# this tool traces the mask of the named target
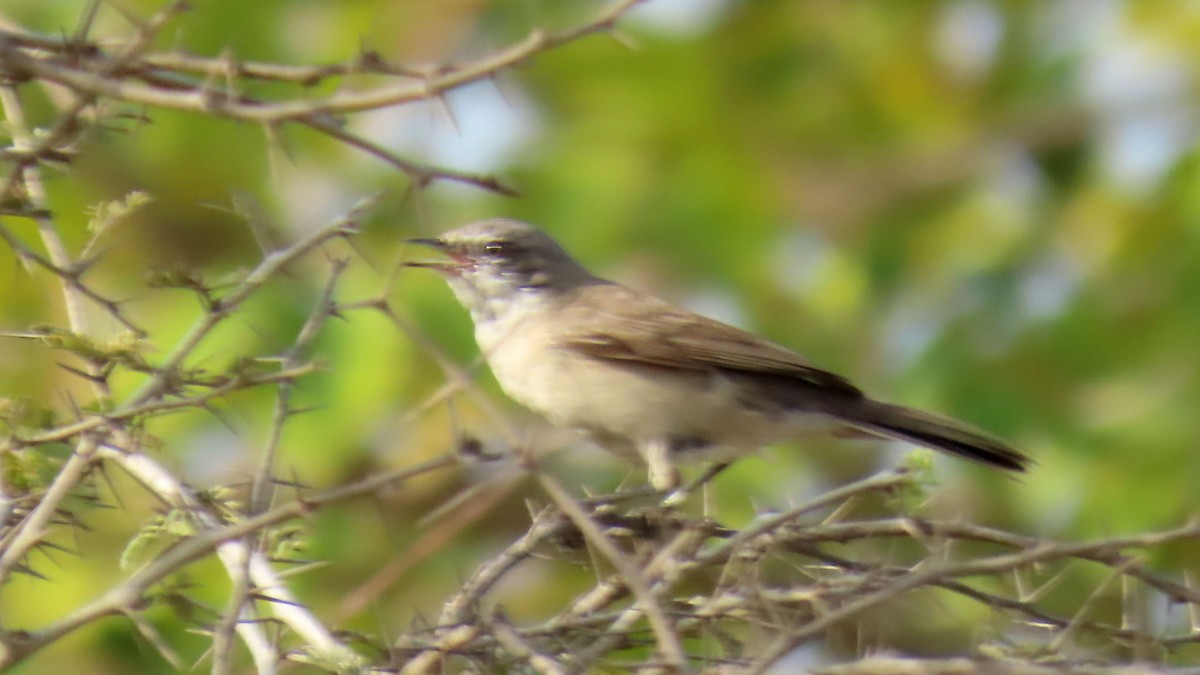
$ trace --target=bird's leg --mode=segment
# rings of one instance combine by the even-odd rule
[[[672,490],[680,484],[680,475],[673,463],[671,457],[672,445],[668,439],[656,439],[639,445],[639,450],[649,469],[648,474],[649,481],[656,490],[665,491]]]
[[[663,506],[673,506],[685,502],[689,496],[699,488],[707,486],[708,482],[714,478],[730,466],[732,462],[717,462],[710,465],[699,477],[673,492],[663,502]]]

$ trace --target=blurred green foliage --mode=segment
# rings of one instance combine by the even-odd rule
[[[1087,537],[1167,527],[1194,515],[1200,496],[1200,207],[1195,119],[1200,13],[1193,3],[1081,3],[966,2],[650,0],[619,23],[616,36],[598,35],[539,56],[533,64],[426,104],[363,114],[349,124],[375,141],[446,166],[494,173],[521,193],[514,199],[444,182],[414,194],[403,176],[366,156],[298,128],[265,129],[182,112],[136,109],[91,136],[71,171],[49,176],[51,207],[69,245],[81,246],[93,206],[140,191],[153,198],[106,234],[110,246],[88,279],[128,303],[161,358],[201,313],[188,290],[146,288],[148,274],[195,274],[212,282],[255,263],[261,251],[233,203],[247,195],[284,238],[300,234],[379,186],[392,190],[355,245],[362,256],[338,291],[344,302],[386,296],[400,318],[462,365],[477,356],[466,317],[437,278],[403,270],[389,285],[403,240],[497,214],[541,224],[593,269],[769,336],[854,379],[877,396],[967,419],[1026,448],[1040,463],[1020,482],[939,458],[928,513],[958,513],[1030,534]],[[295,405],[315,408],[288,423],[278,473],[306,488],[332,485],[444,451],[462,428],[494,443],[500,433],[468,398],[405,417],[445,381],[433,358],[384,315],[363,310],[331,323],[314,346],[324,370],[300,382]],[[590,19],[599,2],[215,0],[198,4],[162,35],[155,48],[295,64],[350,61],[361,48],[413,63],[462,61],[522,38],[535,28],[566,28]],[[466,486],[495,478],[483,467],[429,478],[378,499],[351,503],[313,515],[307,556],[333,563],[296,579],[300,596],[324,616],[334,616],[365,579],[396,560],[405,570],[363,610],[341,618],[349,629],[378,634],[431,614],[477,562],[528,525],[523,499],[539,493],[523,483],[433,554],[417,546],[445,523],[421,519]],[[25,578],[0,589],[0,619],[6,627],[36,626],[95,596],[117,577],[121,551],[158,506],[120,475],[95,488],[111,506],[56,542],[74,552],[32,561],[48,581]],[[833,440],[765,451],[721,477],[711,498],[730,524],[899,460],[901,450]],[[244,482],[256,468],[274,392],[242,392],[210,413],[191,412],[152,423],[164,461],[199,485]],[[202,349],[204,367],[277,353],[292,340],[316,300],[321,266],[309,260],[270,286]],[[130,625],[114,618],[39,655],[17,672],[169,672]],[[64,413],[86,390],[31,341],[6,338],[0,354],[0,396]],[[0,255],[0,328],[11,332],[64,321],[54,278]],[[902,611],[937,614],[938,621],[903,621],[876,636],[887,645],[950,652],[971,642],[976,609],[933,603]],[[85,2],[0,0],[0,19],[50,35],[73,31]],[[515,617],[536,617],[586,581],[587,570],[543,566],[530,573]],[[583,453],[549,460],[565,483],[610,490],[629,470],[616,459]],[[216,564],[189,567],[187,583],[219,606],[227,579]],[[204,645],[162,610],[151,618],[190,664]],[[128,35],[119,13],[101,5],[94,36]],[[520,430],[538,424],[504,399],[485,373],[479,377]],[[25,95],[37,125],[54,119],[45,93],[31,88]],[[269,85],[260,96],[317,96],[331,89]],[[1196,571],[1195,556],[1165,551],[1162,565]],[[36,248],[32,223],[9,219],[9,226]],[[159,1],[121,2],[134,14],[152,12]],[[1090,589],[1063,588],[1065,608]],[[118,398],[141,383],[118,381]]]

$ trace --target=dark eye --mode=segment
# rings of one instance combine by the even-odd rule
[[[483,248],[486,254],[497,256],[505,254],[508,247],[505,242],[498,240],[494,240],[486,243]]]

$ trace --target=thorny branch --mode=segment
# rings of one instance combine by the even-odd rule
[[[704,637],[721,646],[715,654],[688,653],[693,665],[764,673],[802,643],[843,625],[863,621],[872,609],[916,593],[938,589],[965,597],[1045,633],[1046,655],[1063,661],[1067,643],[1099,636],[1123,645],[1143,640],[1164,647],[1200,642],[1191,626],[1176,627],[1177,634],[1148,634],[1146,630],[1087,618],[1085,606],[1076,616],[1060,616],[1040,605],[1040,591],[1025,592],[1017,579],[1043,579],[1049,585],[1057,575],[1086,561],[1107,568],[1113,576],[1165,592],[1170,602],[1198,606],[1197,591],[1153,574],[1133,552],[1200,538],[1200,524],[1136,536],[1078,543],[1019,536],[970,524],[913,518],[855,519],[844,522],[819,522],[864,497],[913,487],[917,477],[904,471],[865,478],[781,514],[766,515],[740,531],[727,530],[703,519],[680,519],[677,513],[651,510],[651,516],[615,515],[604,499],[576,503],[609,538],[638,544],[639,582],[647,585],[657,604],[670,611],[672,628],[683,641]],[[527,534],[500,554],[483,563],[424,637],[418,631],[401,637],[395,658],[410,672],[432,672],[447,659],[512,667],[516,660],[548,657],[578,673],[602,665],[670,667],[654,657],[637,593],[630,593],[629,576],[618,572],[605,576],[556,616],[523,629],[487,621],[499,581],[541,550],[544,556],[574,540],[575,521],[551,506],[537,514]],[[924,542],[929,551],[905,565],[889,559],[887,540]],[[762,582],[761,571],[780,560],[793,561],[797,573],[783,584]],[[946,559],[953,545],[984,542],[1003,551],[959,559]],[[756,626],[777,636],[766,650],[753,651],[740,635],[747,626]],[[842,548],[851,543],[875,552],[876,559],[847,557],[828,550],[829,544]],[[1010,660],[1038,659],[1038,652],[997,645]],[[698,578],[711,579],[704,591],[682,591],[683,580],[694,585]],[[594,540],[585,534],[574,546]],[[516,635],[521,649],[509,649]]]
[[[228,672],[233,665],[232,633],[238,632],[261,672],[273,672],[282,653],[254,618],[262,598],[303,643],[292,655],[344,668],[359,663],[313,615],[295,601],[264,555],[270,527],[330,502],[382,487],[397,477],[380,476],[325,495],[271,509],[276,457],[285,424],[295,413],[290,403],[293,382],[317,370],[307,351],[327,318],[340,315],[335,283],[351,260],[337,260],[307,322],[272,370],[265,359],[242,360],[224,373],[211,373],[190,365],[198,347],[238,313],[243,303],[299,259],[337,239],[354,235],[354,221],[374,204],[365,199],[342,218],[265,257],[261,264],[219,295],[201,288],[205,310],[193,328],[157,363],[144,358],[135,343],[106,342],[97,332],[90,312],[95,308],[142,340],[148,333],[124,305],[87,280],[94,240],[75,258],[62,239],[40,175],[45,166],[69,170],[80,142],[114,106],[133,104],[260,123],[272,128],[294,121],[380,158],[409,175],[419,189],[437,179],[463,182],[489,190],[508,191],[496,179],[428,165],[397,155],[373,141],[347,132],[342,117],[361,111],[439,97],[460,86],[494,76],[549,50],[611,27],[635,2],[624,0],[605,9],[594,21],[555,36],[535,29],[527,39],[473,62],[425,68],[400,67],[366,52],[348,64],[316,67],[255,63],[153,52],[148,48],[163,29],[188,10],[184,2],[173,2],[145,22],[130,17],[134,38],[124,43],[87,38],[99,4],[91,5],[73,35],[61,37],[0,31],[1,98],[13,143],[2,154],[11,167],[0,186],[2,213],[34,219],[42,248],[24,241],[6,224],[0,224],[0,237],[29,269],[38,268],[57,279],[65,300],[67,327],[9,333],[76,355],[84,366],[67,368],[92,384],[98,405],[74,409],[74,419],[59,423],[26,425],[14,417],[0,447],[0,458],[33,455],[61,443],[75,446],[50,483],[32,489],[0,484],[0,584],[14,573],[37,573],[28,561],[31,552],[50,546],[55,529],[77,521],[66,505],[68,497],[92,483],[103,465],[121,466],[169,509],[185,513],[196,533],[95,601],[40,631],[0,630],[0,667],[19,661],[84,625],[114,613],[129,616],[173,664],[179,660],[153,630],[136,618],[150,588],[195,559],[217,553],[235,584],[225,612],[214,628],[213,672]],[[277,388],[275,408],[245,513],[251,527],[213,536],[233,526],[224,508],[213,505],[142,448],[143,428],[147,420],[188,410],[205,410],[240,391],[272,385]],[[292,81],[309,87],[324,79],[383,75],[391,82],[326,98],[260,99],[243,93],[252,80]],[[24,114],[23,88],[56,85],[57,121],[35,130]],[[109,381],[122,370],[144,374],[144,384],[122,400],[113,400]],[[471,387],[469,378],[459,376],[455,388]],[[427,470],[446,467],[453,462],[438,459]]]
[[[56,533],[82,522],[71,498],[87,493],[108,467],[121,469],[187,526],[163,550],[91,601],[38,628],[0,626],[0,670],[20,662],[84,627],[114,616],[130,617],[173,665],[181,661],[141,617],[157,590],[195,562],[216,557],[232,582],[223,610],[199,627],[211,636],[213,673],[238,669],[238,640],[260,673],[274,673],[285,658],[340,672],[521,671],[556,674],[609,669],[766,671],[804,643],[867,621],[872,610],[922,594],[947,594],[979,604],[1037,639],[996,641],[980,651],[1013,664],[1052,659],[1068,665],[1087,656],[1089,644],[1153,646],[1164,651],[1200,642],[1200,632],[1192,624],[1164,619],[1154,626],[1102,616],[1096,606],[1118,586],[1134,586],[1200,617],[1200,593],[1190,581],[1157,573],[1145,561],[1163,547],[1200,538],[1200,523],[1134,536],[1086,542],[1054,541],[961,522],[916,517],[888,502],[903,491],[920,489],[917,475],[901,471],[868,477],[736,528],[659,503],[660,496],[641,489],[579,500],[541,469],[530,469],[544,504],[533,509],[528,528],[500,551],[485,557],[444,605],[435,625],[363,639],[373,651],[353,650],[330,622],[299,602],[271,555],[269,537],[288,521],[460,464],[454,452],[317,493],[299,487],[282,499],[278,464],[298,382],[319,370],[315,340],[330,319],[373,308],[434,357],[450,383],[401,420],[406,424],[461,390],[481,399],[468,371],[435,350],[382,299],[343,300],[340,279],[358,259],[332,254],[339,241],[357,236],[357,222],[376,205],[366,197],[339,218],[273,251],[222,291],[203,287],[203,312],[158,361],[137,346],[148,331],[135,312],[89,278],[93,241],[74,254],[60,231],[42,172],[70,170],[82,142],[113,108],[134,105],[259,124],[269,131],[295,123],[374,156],[406,174],[418,190],[433,181],[454,181],[487,190],[512,192],[496,178],[422,163],[345,129],[348,115],[441,97],[458,87],[496,77],[573,41],[610,30],[638,0],[615,0],[584,24],[557,34],[534,29],[522,40],[471,61],[414,67],[365,51],[345,63],[313,65],[278,64],[152,50],[156,37],[188,9],[176,1],[145,21],[132,20],[133,36],[123,41],[89,38],[90,11],[71,37],[0,31],[0,98],[12,144],[0,150],[6,169],[0,182],[0,215],[32,219],[38,236],[27,242],[6,222],[0,224],[0,238],[27,269],[53,277],[63,298],[65,326],[18,333],[83,362],[68,369],[86,380],[95,400],[39,424],[6,417],[0,464],[66,449],[65,457],[45,484],[18,485],[0,471],[0,585],[20,574],[39,575],[33,554],[53,548]],[[268,389],[275,395],[247,501],[221,500],[189,485],[147,446],[146,422],[187,411],[209,412],[239,392]],[[324,279],[301,282],[311,303],[307,320],[281,353],[248,356],[216,371],[198,366],[197,351],[267,287],[314,258],[323,261]],[[532,564],[579,566],[589,551],[596,582],[538,620],[513,620],[504,609],[512,600],[506,584]],[[1104,571],[1088,602],[1071,614],[1044,601],[1050,588],[1081,567]],[[67,93],[52,124],[39,128],[26,116],[25,88],[36,86]],[[384,84],[340,89],[326,97],[257,94],[261,82],[305,87],[361,77]],[[117,398],[109,384],[115,373],[141,376],[138,389]],[[128,330],[133,340],[99,335],[93,311]],[[860,515],[858,505],[875,501],[877,509]],[[287,630],[269,635],[266,620]]]
[[[0,32],[0,73],[14,80],[34,79],[59,84],[90,100],[98,98],[165,109],[175,109],[273,126],[294,121],[388,162],[422,186],[434,180],[449,180],[507,194],[514,192],[492,177],[426,165],[389,151],[379,144],[348,132],[341,120],[344,115],[420,101],[437,100],[450,91],[512,69],[541,54],[593,34],[611,29],[619,18],[640,0],[619,0],[601,12],[593,22],[554,36],[537,29],[514,45],[483,58],[453,66],[439,66],[421,71],[388,64],[375,54],[364,54],[350,65],[299,69],[260,64],[242,65],[231,59],[198,59],[168,55],[149,55],[143,59],[113,59],[98,44]],[[398,79],[397,83],[355,91],[344,90],[324,99],[267,101],[242,93],[239,86],[221,85],[218,75],[238,84],[244,78],[296,81],[310,86],[330,77],[345,77],[353,74],[382,75]],[[207,76],[196,80],[195,71]]]

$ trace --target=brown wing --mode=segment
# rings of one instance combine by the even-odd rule
[[[858,397],[863,393],[842,377],[815,367],[798,354],[742,330],[670,305],[658,299],[617,284],[598,284],[578,289],[582,297],[566,304],[562,312],[572,314],[558,325],[570,326],[560,333],[556,342],[559,346],[599,359],[690,370],[721,370],[739,373],[773,375],[813,386]]]

